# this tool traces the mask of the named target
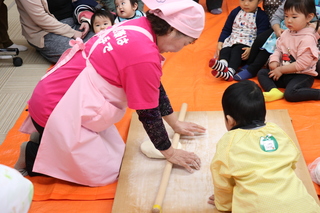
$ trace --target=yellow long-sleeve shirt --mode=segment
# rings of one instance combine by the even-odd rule
[[[297,177],[294,171],[296,163],[300,156],[299,150],[295,144],[283,130],[275,124],[269,123],[260,128],[252,129],[236,129],[228,132],[218,141],[216,152],[211,164],[211,169],[214,185],[215,204],[218,210],[223,211],[231,211],[235,213],[320,213],[320,208],[312,197],[307,191],[301,180]],[[268,140],[267,136],[273,136],[274,140]]]

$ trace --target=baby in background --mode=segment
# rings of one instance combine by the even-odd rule
[[[117,16],[115,19],[115,24],[126,20],[134,19],[146,16],[145,13],[139,10],[138,9],[138,0],[115,0],[115,4]]]
[[[115,14],[114,14],[109,10],[105,8],[100,8],[102,9],[97,9],[94,13],[91,18],[91,23],[92,31],[95,33],[97,33],[104,29],[105,29],[113,25],[114,23],[114,18]]]
[[[216,151],[210,166],[214,185],[214,194],[209,199],[209,203],[215,205],[219,211],[245,212],[276,213],[282,213],[286,212],[295,213],[320,213],[320,208],[313,197],[308,193],[303,183],[295,173],[296,163],[301,156],[300,152],[295,143],[280,127],[273,123],[265,122],[266,110],[264,97],[260,88],[254,81],[245,80],[231,85],[225,90],[222,99],[222,103],[225,119],[225,124],[228,132],[224,134],[217,144]]]

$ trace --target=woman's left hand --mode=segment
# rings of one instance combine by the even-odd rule
[[[205,133],[206,129],[200,125],[196,124],[192,122],[177,121],[174,126],[175,127],[172,127],[175,132],[181,134],[181,135],[194,136],[196,132],[197,133]]]

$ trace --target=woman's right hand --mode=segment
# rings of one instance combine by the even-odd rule
[[[78,38],[82,38],[83,33],[79,31],[75,30],[74,36],[73,37],[74,39]]]
[[[194,153],[185,151],[180,149],[175,149],[171,146],[169,149],[161,151],[161,153],[165,156],[168,161],[174,164],[184,167],[188,171],[191,173],[195,172],[194,171],[193,168],[196,168],[194,169],[199,170],[201,166],[201,161],[199,157]]]

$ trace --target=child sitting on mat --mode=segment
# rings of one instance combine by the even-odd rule
[[[280,127],[273,123],[265,122],[266,110],[264,99],[262,92],[258,85],[252,81],[246,80],[230,85],[225,91],[222,98],[222,105],[225,117],[225,124],[228,131],[218,142],[215,155],[210,166],[214,185],[214,194],[209,199],[209,203],[215,205],[218,210],[223,211],[241,212],[280,213],[288,212],[292,213],[313,212],[320,212],[320,208],[313,197],[308,193],[303,183],[297,176],[295,172],[295,165],[300,157],[300,152],[296,145]]]
[[[95,33],[97,33],[106,28],[113,25],[114,23],[114,16],[115,16],[109,9],[105,8],[100,8],[102,9],[97,9],[94,13],[91,18],[91,23],[92,31]]]
[[[234,75],[239,67],[243,61],[248,59],[250,52],[250,48],[254,41],[257,35],[269,29],[269,19],[267,14],[258,6],[261,2],[261,0],[240,0],[240,6],[231,11],[226,21],[221,33],[218,41],[217,52],[219,56],[219,60],[212,58],[209,63],[209,65],[212,69],[211,74],[217,78],[222,78],[228,81],[232,81]]]
[[[276,49],[269,59],[269,69],[263,69],[258,72],[258,80],[262,88],[265,90],[264,95],[266,102],[278,100],[284,97],[287,101],[294,102],[310,100],[320,100],[320,90],[311,88],[314,81],[314,77],[318,75],[316,71],[316,65],[318,61],[319,53],[318,47],[317,47],[319,36],[318,31],[319,21],[317,21],[316,28],[310,26],[310,22],[316,15],[316,9],[314,0],[287,0],[284,6],[285,19],[285,23],[288,28],[281,35],[277,40]],[[286,88],[284,93],[277,88]]]

